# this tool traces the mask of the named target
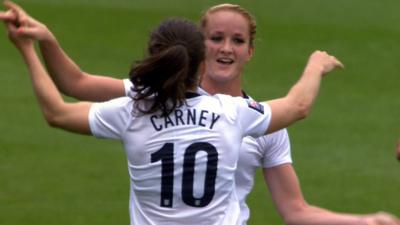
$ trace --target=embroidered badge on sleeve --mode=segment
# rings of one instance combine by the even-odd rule
[[[261,113],[262,114],[264,114],[264,106],[261,104],[253,100],[248,99],[246,100],[247,102],[249,107]]]

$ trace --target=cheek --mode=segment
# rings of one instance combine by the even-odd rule
[[[240,50],[240,61],[244,62],[248,62],[251,58],[251,53],[248,48],[244,48]]]
[[[215,44],[209,41],[206,41],[205,43],[206,51],[206,55],[210,55],[215,53],[216,51],[217,53],[218,46]]]

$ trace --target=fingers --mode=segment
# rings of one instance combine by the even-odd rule
[[[335,67],[339,68],[344,69],[344,67],[343,63],[339,61],[336,57],[332,56],[331,57],[332,61],[334,61],[335,65]]]
[[[308,66],[311,68],[316,67],[314,68],[319,68],[322,75],[324,75],[328,73],[337,68],[344,68],[344,67],[343,63],[339,61],[336,57],[330,55],[326,52],[324,51],[316,50],[310,57]]]
[[[5,25],[7,29],[7,35],[12,42],[14,42],[18,37],[18,31],[17,33],[18,27],[13,23],[5,23]]]
[[[5,25],[7,29],[7,34],[8,36],[13,35],[17,32],[17,28],[15,24],[11,23],[5,23]]]
[[[328,63],[331,63],[335,66],[333,67],[344,68],[344,66],[336,57],[329,54],[325,51],[320,51],[318,50],[314,53],[319,54],[320,54],[323,59]]]
[[[21,26],[15,31],[19,34],[17,35],[20,35],[27,38],[34,38],[36,33],[38,32],[36,27],[29,27],[25,26]]]
[[[8,0],[5,0],[3,3],[6,8],[18,11],[24,12],[24,11],[20,6],[15,3]]]
[[[9,9],[14,15],[16,17],[14,21],[18,26],[22,26],[27,25],[29,20],[28,16],[24,10],[18,5],[10,1],[6,0],[4,3],[5,7]]]
[[[9,10],[5,12],[0,12],[0,20],[7,22],[14,21],[17,19],[17,15],[11,10]]]

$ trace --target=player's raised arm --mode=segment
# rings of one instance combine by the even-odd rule
[[[268,133],[287,127],[293,123],[308,116],[311,108],[315,99],[318,94],[322,76],[337,68],[343,68],[343,64],[333,56],[330,55],[323,51],[315,51],[310,57],[302,75],[297,83],[293,86],[285,97],[273,100],[268,102],[271,108],[272,114],[272,119],[268,129]]]
[[[29,15],[18,5],[9,1],[5,1],[4,4],[9,10],[1,14],[0,19],[7,21],[14,19],[14,24],[27,26],[23,31],[24,35],[34,39],[39,42],[40,49],[49,72],[52,78],[59,89],[63,93],[81,100],[101,101],[125,95],[125,91],[124,84],[122,80],[110,77],[89,74],[81,70],[79,66],[64,52],[53,33],[42,23],[36,20]],[[18,15],[17,17],[13,15],[13,13]]]
[[[32,85],[40,107],[45,118],[49,125],[59,127],[69,131],[84,134],[91,134],[91,133],[88,121],[88,115],[91,104],[83,102],[70,104],[69,103],[65,103],[61,95],[48,75],[37,54],[34,47],[34,41],[28,37],[24,36],[24,32],[25,26],[21,26],[17,27],[14,23],[6,23],[9,37],[21,54],[27,65],[32,82]]]

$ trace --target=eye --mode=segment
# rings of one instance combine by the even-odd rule
[[[244,38],[238,37],[234,37],[233,40],[234,43],[238,44],[242,44],[246,42]]]
[[[223,38],[222,36],[211,36],[209,39],[214,42],[217,43],[217,42],[221,42]]]

